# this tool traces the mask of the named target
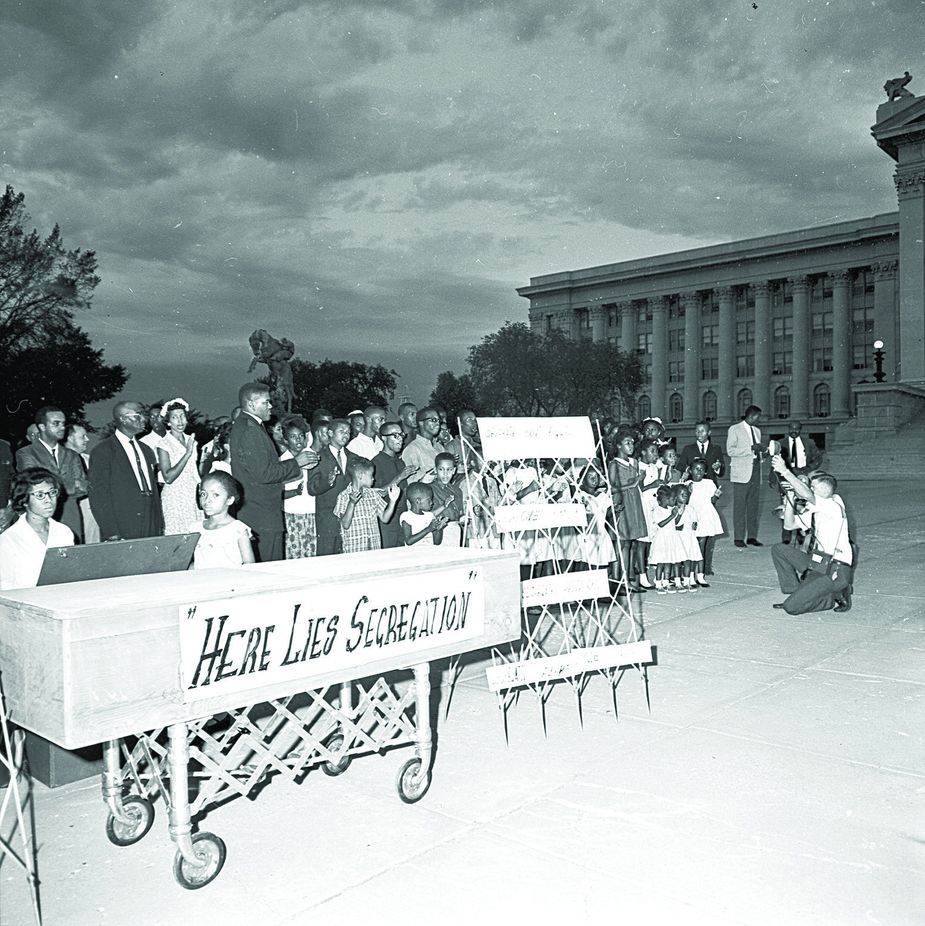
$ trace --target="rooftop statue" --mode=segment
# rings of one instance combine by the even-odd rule
[[[247,372],[252,372],[258,363],[265,363],[270,371],[273,398],[277,408],[290,412],[294,393],[293,376],[290,363],[295,351],[293,342],[286,338],[279,340],[270,335],[265,329],[257,329],[250,336],[248,340],[254,356]]]
[[[906,89],[906,85],[911,81],[912,75],[906,70],[903,76],[886,80],[883,89],[887,94],[889,102],[905,97],[913,97],[914,95]]]

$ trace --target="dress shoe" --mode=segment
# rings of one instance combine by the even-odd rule
[[[771,606],[775,609],[783,609],[784,607],[784,603],[782,602],[777,602],[779,603],[775,603]]]
[[[747,544],[751,546],[760,547],[764,545],[761,542],[754,538],[747,540]]]
[[[710,584],[706,582],[699,579],[696,580],[696,585],[702,588],[709,588]]]
[[[747,546],[746,545],[745,541],[740,540],[736,540],[735,539],[734,544],[737,548],[744,548]]]
[[[836,598],[836,603],[834,609],[835,612],[843,613],[851,610],[852,604],[852,589],[851,586],[843,590]]]

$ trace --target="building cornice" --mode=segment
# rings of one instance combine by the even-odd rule
[[[662,275],[673,277],[680,273],[693,271],[706,276],[712,270],[733,265],[739,268],[743,283],[750,281],[746,264],[780,257],[797,252],[802,254],[835,248],[859,247],[898,237],[898,211],[862,219],[809,228],[780,234],[741,240],[605,265],[533,277],[529,285],[517,288],[517,294],[527,298],[602,284],[627,283],[644,279],[648,281]]]

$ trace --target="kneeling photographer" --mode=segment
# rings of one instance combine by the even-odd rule
[[[774,545],[771,551],[781,590],[788,596],[785,601],[773,605],[792,615],[825,610],[848,611],[851,606],[853,554],[844,502],[836,493],[837,481],[833,476],[823,473],[811,473],[808,486],[791,472],[780,454],[772,457],[772,468],[798,497],[807,503],[800,517],[808,529],[811,525],[813,540],[811,547],[805,551],[791,544],[781,543]]]

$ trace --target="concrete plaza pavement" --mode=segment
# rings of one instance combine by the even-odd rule
[[[337,779],[312,771],[300,786],[274,778],[255,800],[236,799],[211,810],[200,827],[220,835],[229,847],[226,867],[212,884],[194,893],[179,888],[170,872],[174,855],[162,802],[152,831],[137,845],[119,850],[108,842],[98,779],[51,790],[36,784],[34,810],[44,923],[48,926],[178,926],[184,924],[293,926],[310,923],[608,923],[619,919],[677,924],[923,924],[925,910],[925,496],[914,481],[843,483],[861,553],[852,611],[789,616],[770,607],[780,599],[768,548],[736,550],[727,538],[718,543],[713,587],[700,592],[638,599],[647,637],[657,645],[658,664],[648,670],[648,692],[638,672],[626,672],[617,689],[617,718],[606,683],[595,678],[584,693],[582,726],[568,685],[558,686],[547,703],[545,735],[537,700],[527,691],[509,714],[507,743],[497,701],[484,682],[485,659],[468,661],[446,717],[440,704],[432,788],[418,804],[405,806],[397,797],[393,780],[409,748],[359,758]],[[27,926],[32,920],[24,875],[7,861],[0,866],[0,925]],[[765,491],[760,538],[768,545],[779,538],[772,493]]]

